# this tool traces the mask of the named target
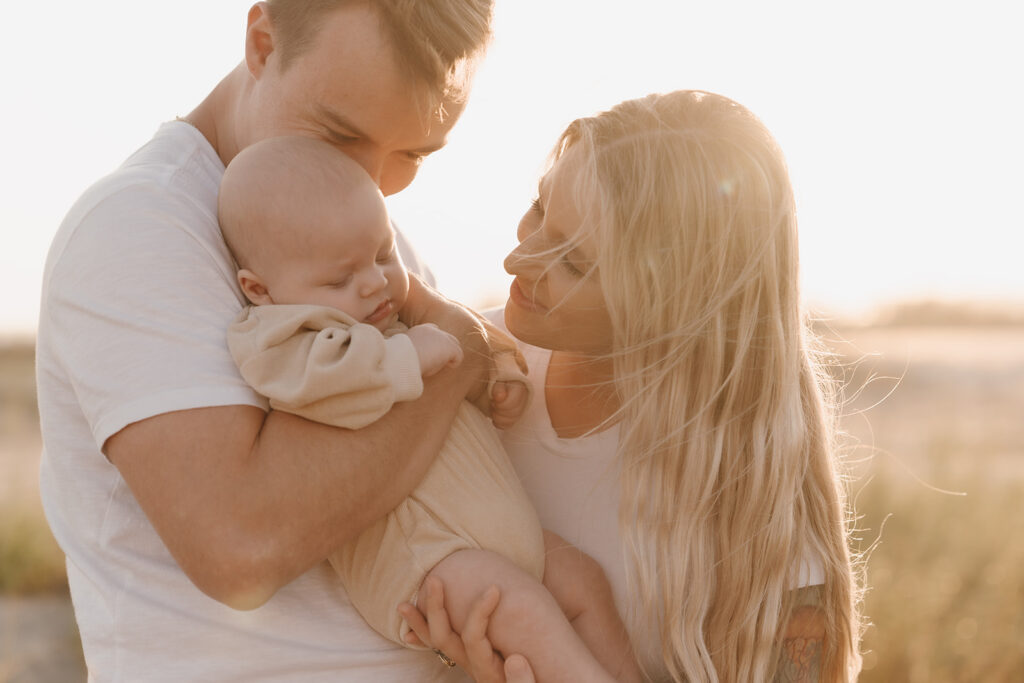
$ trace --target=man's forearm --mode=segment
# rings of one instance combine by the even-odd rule
[[[392,509],[418,484],[443,442],[461,401],[485,376],[486,353],[468,351],[462,365],[427,380],[421,399],[396,405],[387,415],[364,429],[352,431],[317,424],[288,414],[242,406],[199,409],[161,415],[128,426],[107,442],[106,453],[119,470],[175,559],[198,587],[215,598],[238,608],[254,607]]]
[[[284,413],[269,412],[252,454],[252,474],[278,496],[278,502],[263,508],[267,514],[254,516],[255,525],[245,535],[254,540],[271,537],[276,547],[268,564],[278,576],[271,583],[274,589],[295,578],[396,507],[419,484],[445,440],[466,389],[458,376],[444,376],[435,381],[427,380],[422,399],[396,404],[386,416],[359,431],[337,430]]]

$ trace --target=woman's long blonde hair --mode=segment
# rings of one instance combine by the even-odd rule
[[[746,109],[723,96],[685,91],[628,101],[594,117],[577,120],[563,133],[555,157],[578,146],[587,160],[577,190],[580,204],[596,208],[597,270],[613,323],[615,379],[620,398],[621,526],[630,578],[631,603],[660,646],[665,664],[675,681],[745,683],[771,681],[789,616],[801,558],[819,558],[825,572],[821,603],[826,627],[823,681],[851,681],[859,669],[858,585],[848,545],[850,519],[835,455],[835,432],[829,381],[819,366],[799,299],[796,210],[784,157],[768,130]]]

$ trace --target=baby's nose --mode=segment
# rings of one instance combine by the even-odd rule
[[[363,280],[363,288],[364,296],[372,294],[378,291],[387,285],[388,279],[383,269],[379,267],[374,267],[368,271]]]

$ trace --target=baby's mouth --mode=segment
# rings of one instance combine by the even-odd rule
[[[393,311],[393,305],[391,299],[385,299],[366,319],[366,323],[374,324],[386,319]]]

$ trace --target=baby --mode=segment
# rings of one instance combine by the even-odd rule
[[[277,409],[336,426],[357,430],[383,416],[398,401],[415,400],[423,390],[423,378],[460,362],[463,353],[456,338],[430,324],[406,327],[398,318],[409,291],[409,278],[400,257],[382,196],[362,167],[324,141],[298,136],[267,139],[242,151],[227,168],[220,189],[219,218],[223,234],[238,263],[237,280],[250,305],[228,330],[228,344],[244,378]],[[579,554],[552,550],[545,569],[545,542],[558,543],[545,535],[491,424],[478,408],[464,401],[443,448],[418,488],[395,509],[329,558],[356,608],[373,629],[397,643],[409,646],[408,626],[395,609],[401,602],[426,600],[425,578],[435,575],[443,581],[446,601],[467,604],[496,584],[502,598],[491,619],[488,635],[496,650],[526,655],[540,681],[569,680],[567,673],[589,665],[595,674],[586,680],[613,680],[606,669],[626,680],[637,680],[628,641],[614,608],[595,596],[609,594],[596,579],[565,581],[564,575],[577,569]],[[499,355],[497,382],[505,383],[491,406],[496,424],[510,424],[525,408],[525,385],[512,391],[508,383],[525,380],[509,355]],[[544,586],[575,585],[574,590],[555,590],[554,601]],[[527,612],[502,607],[506,605],[529,605]],[[573,627],[588,639],[585,646]]]

